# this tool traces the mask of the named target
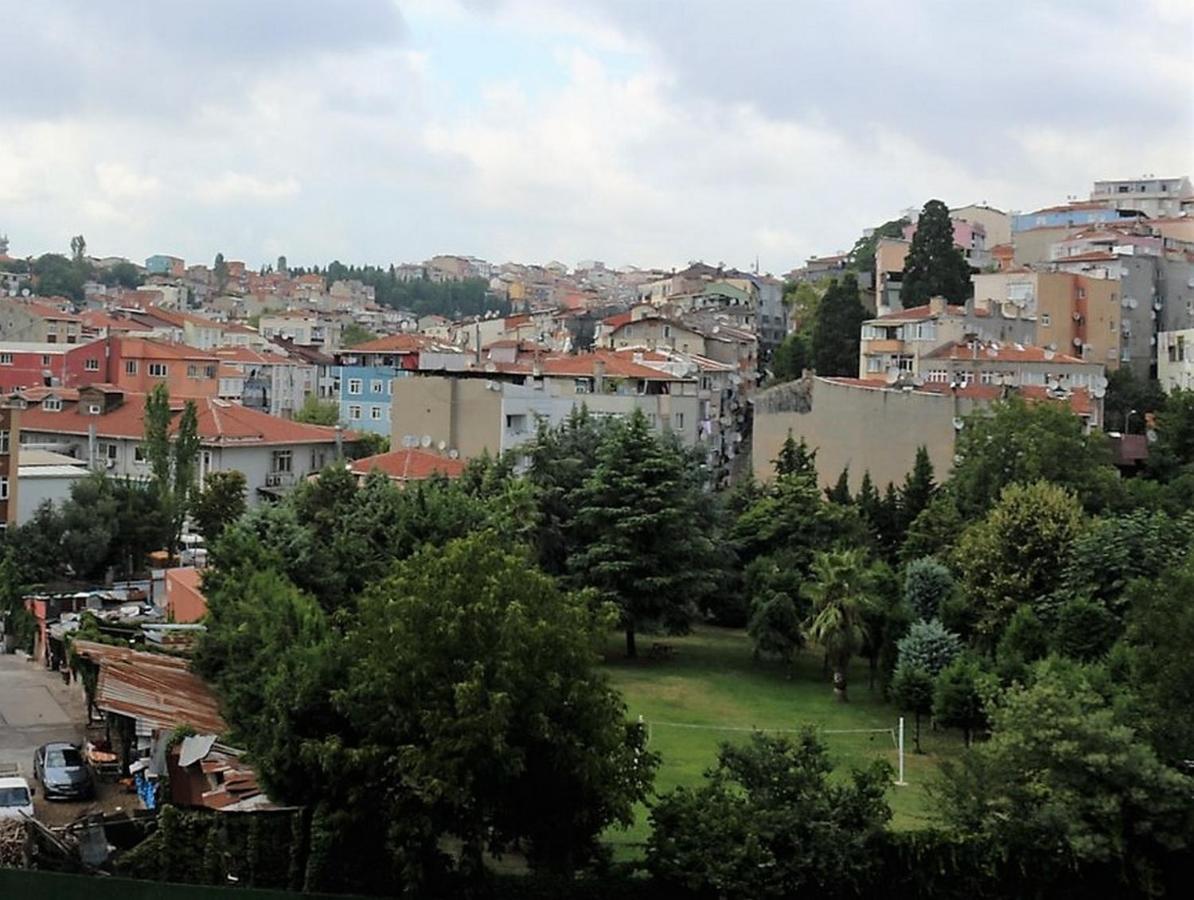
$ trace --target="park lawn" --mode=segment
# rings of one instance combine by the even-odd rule
[[[857,660],[850,674],[849,703],[836,702],[828,679],[822,675],[822,657],[814,650],[803,651],[790,669],[777,662],[753,661],[751,641],[744,630],[699,626],[690,635],[677,638],[639,637],[640,660],[626,660],[621,636],[611,637],[603,669],[625,697],[631,718],[642,716],[649,726],[650,748],[662,756],[655,784],[657,794],[681,785],[700,785],[705,771],[714,764],[719,743],[748,739],[750,729],[793,729],[809,724],[828,730],[895,728],[900,713],[868,689],[868,671],[864,660]],[[926,722],[922,730],[923,756],[913,753],[911,719],[906,722],[906,787],[893,786],[887,795],[893,811],[892,827],[911,830],[930,824],[930,812],[925,788],[943,758],[961,752],[961,740],[953,733],[930,733]],[[898,757],[890,734],[827,734],[823,737],[840,772],[882,757],[896,769]],[[633,827],[609,831],[605,837],[620,856],[637,856],[649,830],[646,807],[640,807]],[[671,659],[647,659],[647,652],[655,640],[661,640],[675,648]],[[734,727],[748,730],[724,731],[678,727],[664,723]]]

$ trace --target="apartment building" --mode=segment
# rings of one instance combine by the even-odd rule
[[[1163,331],[1158,334],[1158,379],[1163,390],[1167,393],[1177,390],[1194,390],[1194,327],[1177,331]]]
[[[18,502],[21,430],[22,424],[22,403],[10,401],[0,402],[0,530],[16,525],[18,518]]]
[[[60,308],[69,302],[60,298],[60,304],[53,302],[54,297],[35,301],[22,298],[0,296],[0,340],[53,344],[74,344],[83,341],[83,324],[80,316]]]
[[[1150,175],[1135,179],[1095,181],[1090,194],[1091,201],[1101,203],[1118,210],[1132,210],[1141,212],[1152,218],[1179,216],[1183,209],[1183,203],[1194,197],[1194,187],[1188,177],[1159,178]]]

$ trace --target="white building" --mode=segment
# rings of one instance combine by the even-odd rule
[[[1194,328],[1177,331],[1163,331],[1158,334],[1158,367],[1157,376],[1163,390],[1168,393],[1178,389],[1187,390],[1194,389]]]

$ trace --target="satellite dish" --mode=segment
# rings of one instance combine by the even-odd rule
[[[1081,347],[1082,343],[1082,339],[1077,337],[1073,339],[1073,345],[1076,347]]]
[[[403,436],[402,443],[403,447],[408,448],[413,448],[417,442],[416,436],[408,434]]]
[[[953,420],[953,428],[957,431],[961,431],[964,427],[964,420],[956,416]]]
[[[442,453],[446,448],[446,442],[441,440],[437,446],[438,450]]]
[[[1106,387],[1096,385],[1092,390],[1092,393],[1095,398],[1101,399],[1105,397],[1106,393]]]
[[[449,458],[454,460],[459,458],[459,450],[453,448],[448,451]]]
[[[422,435],[420,442],[421,447],[425,449],[430,447],[432,443],[432,439],[430,435]]]
[[[1138,306],[1138,302],[1135,298],[1131,298],[1129,302],[1131,309],[1136,309]]]
[[[31,292],[30,292],[29,288],[25,288],[21,290],[21,296],[25,297],[29,297]]]
[[[886,383],[893,386],[897,381],[899,377],[899,373],[896,368],[892,368],[887,371],[885,378]]]
[[[1133,299],[1125,296],[1122,300],[1121,304],[1123,308],[1131,308],[1133,303]]]

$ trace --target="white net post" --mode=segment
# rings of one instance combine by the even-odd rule
[[[904,726],[905,722],[904,717],[900,716],[898,723],[898,778],[895,783],[899,786],[904,786],[908,783],[905,780],[905,761],[904,738]]]

